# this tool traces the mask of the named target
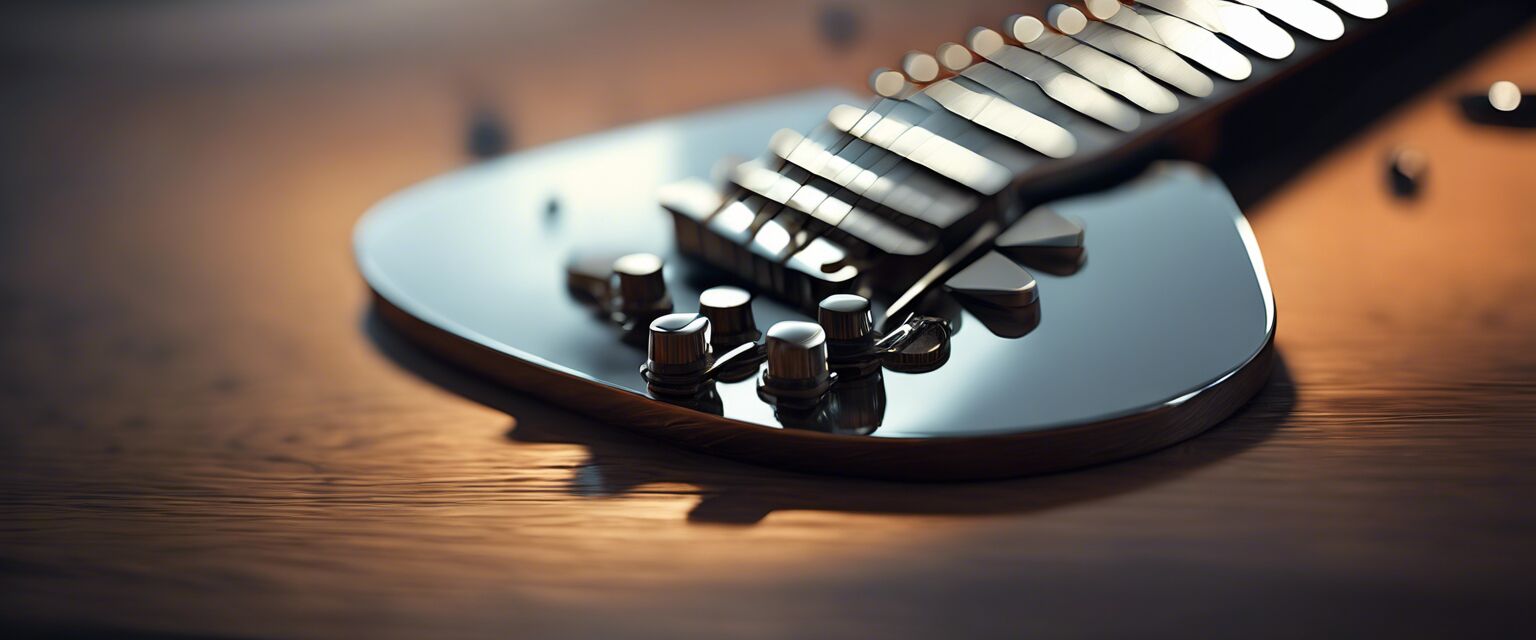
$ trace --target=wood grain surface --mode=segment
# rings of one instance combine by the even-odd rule
[[[861,482],[777,472],[679,451],[508,393],[423,355],[381,325],[351,261],[350,227],[364,207],[396,189],[463,163],[466,114],[479,107],[502,115],[518,147],[706,105],[861,77],[869,67],[1020,9],[1020,3],[850,3],[858,34],[845,48],[818,39],[819,3],[473,3],[440,10],[352,2],[89,5],[44,10],[0,28],[9,80],[0,112],[0,625],[24,635],[400,637],[1365,637],[1512,637],[1531,633],[1536,546],[1536,133],[1467,124],[1451,98],[1503,78],[1536,86],[1536,30],[1526,29],[1338,146],[1250,212],[1278,298],[1280,374],[1246,411],[1206,435],[1135,461],[1022,481],[943,485]],[[1400,201],[1387,192],[1382,158],[1400,144],[1425,152],[1431,164],[1421,197]]]

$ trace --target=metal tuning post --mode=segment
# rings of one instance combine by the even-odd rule
[[[614,321],[629,332],[650,325],[651,321],[670,313],[673,307],[664,276],[664,261],[656,255],[647,253],[633,253],[619,258],[614,262],[610,288],[612,295],[609,307]]]
[[[649,324],[647,360],[640,370],[650,392],[660,396],[691,396],[698,392],[705,381],[704,374],[710,366],[709,329],[710,323],[707,318],[694,314],[676,313],[661,316]]]
[[[713,352],[727,355],[715,364],[719,370],[718,379],[729,382],[747,379],[754,374],[765,355],[758,342],[762,334],[757,328],[751,304],[752,298],[751,293],[737,287],[719,286],[702,291],[699,298],[700,314],[709,320],[711,327],[710,345]],[[744,352],[733,356],[736,350],[744,346],[750,347]]]
[[[810,406],[819,403],[836,380],[837,375],[829,370],[826,334],[819,324],[797,321],[783,321],[772,326],[766,334],[767,368],[759,382],[758,393],[764,400],[777,405]]]
[[[874,328],[870,301],[862,296],[847,294],[831,295],[822,300],[818,307],[818,323],[826,333],[829,364],[833,370],[845,376],[863,376],[878,370],[880,366],[880,357],[874,346],[880,335]]]
[[[706,391],[722,372],[741,364],[758,347],[755,342],[745,342],[719,355],[711,346],[711,322],[704,315],[685,313],[674,313],[661,316],[650,323],[647,344],[647,361],[641,368],[641,374],[647,383],[647,388],[654,396],[666,398],[690,398]]]

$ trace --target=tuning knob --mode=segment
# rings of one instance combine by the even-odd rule
[[[852,342],[870,339],[873,334],[873,324],[870,304],[867,298],[851,294],[835,294],[822,300],[818,308],[818,322],[825,332],[829,342]]]
[[[878,336],[874,329],[870,301],[864,297],[850,294],[836,294],[823,299],[818,308],[818,322],[826,333],[829,362],[834,369],[847,372],[866,373],[879,367],[879,361],[872,348]]]
[[[729,349],[744,343],[757,341],[761,336],[761,332],[756,327],[751,304],[751,295],[746,291],[736,287],[721,286],[708,289],[702,292],[699,299],[700,313],[710,321],[712,335],[711,342],[717,351]]]
[[[613,309],[625,317],[638,318],[652,317],[670,312],[672,305],[663,273],[664,263],[660,257],[647,253],[633,253],[619,258],[613,264],[613,271],[616,284],[613,288],[616,292],[613,302]]]
[[[678,313],[661,316],[650,323],[647,348],[647,361],[641,372],[653,392],[666,395],[689,394],[697,391],[710,364],[709,336],[710,321],[706,318],[695,314]]]
[[[807,400],[813,402],[827,392],[835,378],[828,366],[826,335],[821,326],[814,323],[785,320],[774,325],[768,330],[766,343],[768,366],[760,382],[760,392],[781,400]]]

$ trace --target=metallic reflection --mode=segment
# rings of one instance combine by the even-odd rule
[[[849,263],[849,254],[843,246],[827,238],[814,238],[785,263],[787,278],[784,291],[789,303],[803,307],[832,294],[860,292],[861,287],[861,271]]]
[[[1124,97],[1149,112],[1162,114],[1174,112],[1180,106],[1177,97],[1165,88],[1148,78],[1135,68],[1096,49],[1086,46],[1071,38],[1047,30],[1034,39],[1023,43],[1025,47],[1058,62],[1098,85]]]
[[[988,251],[977,260],[946,280],[943,286],[945,291],[961,299],[969,298],[988,305],[1008,307],[1020,307],[1035,303],[1038,299],[1038,288],[1036,280],[1030,273],[1010,259],[997,251]]]
[[[987,61],[983,61],[969,67],[959,76],[951,80],[974,90],[985,90],[996,94],[1013,104],[1045,118],[1055,123],[1073,123],[1083,119],[1078,113],[1047,96],[1038,85],[1022,78]]]
[[[991,94],[972,90],[953,81],[945,80],[926,87],[923,93],[951,112],[1052,158],[1070,157],[1077,149],[1076,141],[1070,132],[1055,124]]]
[[[1065,217],[1048,207],[1043,206],[1030,211],[996,238],[995,245],[997,251],[1030,268],[1060,276],[1071,275],[1079,270],[1085,262],[1085,229],[1081,224]]]
[[[1326,0],[1331,4],[1346,12],[1359,18],[1374,19],[1384,16],[1388,11],[1388,5],[1387,0]]]
[[[1183,56],[1232,81],[1240,81],[1248,78],[1252,72],[1252,63],[1242,54],[1228,45],[1212,32],[1173,16],[1143,9],[1127,6],[1104,22],[1163,44]]]
[[[985,304],[971,299],[960,300],[961,306],[995,336],[1007,339],[1017,339],[1025,337],[1039,327],[1042,317],[1042,304],[1038,302],[1021,307],[1005,307]]]
[[[759,160],[743,163],[733,178],[737,183],[769,200],[783,205],[788,209],[810,217],[848,237],[867,245],[883,254],[906,256],[922,255],[932,250],[936,244],[934,239],[921,237],[855,205],[858,199],[856,195],[813,176],[797,166],[788,165],[779,173],[767,168]],[[750,237],[742,238],[743,213],[733,215],[732,226],[723,235],[744,245]],[[767,220],[759,216],[749,228],[752,235]]]
[[[914,316],[903,323],[876,344],[876,349],[881,352],[883,366],[892,371],[913,374],[935,372],[947,363],[952,352],[951,343],[950,323],[943,318],[924,316]]]
[[[902,72],[912,81],[918,83],[929,83],[937,79],[940,71],[939,63],[933,55],[919,51],[910,51],[903,56],[901,64]]]
[[[1143,4],[1190,22],[1211,32],[1227,35],[1247,48],[1272,59],[1283,59],[1295,51],[1295,41],[1289,34],[1266,18],[1255,8],[1221,0],[1139,0]]]
[[[888,149],[984,195],[991,195],[999,192],[1012,181],[1011,172],[1000,164],[920,125],[926,110],[913,106],[906,110],[893,109],[892,113],[864,131],[849,123],[851,113],[860,110],[848,104],[834,108],[828,119],[833,125],[870,143]]]
[[[1178,55],[1161,44],[1099,22],[1089,22],[1075,37],[1082,42],[1131,64],[1158,79],[1192,96],[1205,98],[1213,91],[1213,84],[1210,78],[1192,66]]]
[[[924,172],[916,171],[911,163],[902,162],[902,158],[885,150],[859,141],[844,148],[852,154],[833,153],[819,140],[806,138],[791,130],[780,130],[771,145],[775,155],[804,168],[816,167],[814,172],[855,194],[941,229],[948,227],[979,205],[975,196],[961,192]]]
[[[979,28],[971,32],[968,42],[973,51],[1000,67],[1037,84],[1051,98],[1107,125],[1123,131],[1132,131],[1140,125],[1140,117],[1136,111],[1108,94],[1092,83],[1069,72],[1055,62],[1036,53],[1005,44],[997,33],[988,29]]]
[[[853,379],[840,379],[827,393],[821,401],[810,406],[783,404],[776,406],[774,415],[785,428],[810,430],[843,435],[869,435],[879,428],[883,421],[886,408],[886,394],[883,373],[877,370],[870,374]]]
[[[1335,12],[1318,3],[1317,0],[1235,0],[1243,4],[1257,8],[1296,29],[1321,40],[1335,40],[1344,34],[1344,26],[1342,20]]]
[[[954,73],[958,73],[964,70],[975,62],[975,58],[971,52],[962,45],[952,42],[945,42],[936,49],[936,57],[940,64],[947,70]]]
[[[1117,0],[1086,0],[1084,3],[1089,15],[1098,20],[1105,20],[1111,17],[1120,11],[1123,5]]]
[[[1058,4],[1048,8],[1047,22],[1059,32],[1065,35],[1075,35],[1085,28],[1087,23],[1086,16],[1078,8],[1067,5]]]
[[[885,98],[897,98],[912,90],[912,85],[908,82],[906,77],[900,72],[884,68],[878,68],[873,71],[869,78],[869,87],[878,95]]]

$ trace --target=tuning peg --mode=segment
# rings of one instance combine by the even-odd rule
[[[971,51],[985,58],[994,55],[1003,49],[1006,43],[1002,35],[995,31],[984,27],[975,27],[967,34],[966,45]]]
[[[1055,4],[1048,9],[1046,22],[1055,30],[1066,35],[1075,35],[1081,32],[1087,25],[1087,18],[1082,11],[1075,7],[1063,4]]]
[[[709,333],[709,319],[696,314],[676,313],[661,316],[650,323],[647,347],[647,360],[641,371],[649,390],[658,395],[689,395],[695,393],[705,380],[704,373],[710,366]]]
[[[1020,43],[1026,44],[1036,41],[1044,32],[1045,26],[1037,17],[1015,14],[1004,20],[1004,29],[1007,35]]]
[[[659,256],[647,253],[634,253],[618,258],[613,264],[614,297],[612,307],[621,322],[640,321],[640,326],[659,316],[671,312],[672,304],[664,277],[664,262]]]
[[[915,88],[901,72],[895,71],[882,67],[875,70],[870,74],[868,82],[871,90],[881,97],[887,98],[898,99],[912,92]]]
[[[937,79],[941,68],[933,55],[919,51],[910,51],[903,56],[901,65],[902,71],[912,82],[922,84],[932,82]]]
[[[774,402],[815,403],[831,386],[836,376],[829,371],[825,331],[815,323],[795,321],[782,321],[768,329],[766,342],[768,366],[759,383],[759,392],[764,398]]]
[[[751,302],[751,293],[736,287],[721,286],[708,289],[701,293],[699,299],[700,313],[710,321],[712,334],[711,343],[717,350],[726,351],[746,342],[756,342],[761,335],[755,324]]]
[[[872,341],[873,332],[873,324],[870,301],[865,297],[851,294],[838,294],[827,297],[820,302],[818,309],[818,322],[826,334],[829,341],[846,343]]]
[[[965,46],[951,42],[947,42],[940,45],[936,51],[936,58],[940,65],[950,72],[958,73],[963,71],[975,62],[974,56]]]
[[[1085,4],[1088,14],[1099,20],[1108,20],[1117,14],[1123,6],[1119,0],[1086,0]]]
[[[817,318],[827,337],[828,355],[832,369],[860,375],[868,373],[878,368],[879,360],[873,348],[879,335],[874,329],[870,302],[866,297],[850,294],[837,294],[824,299],[819,303]]]

